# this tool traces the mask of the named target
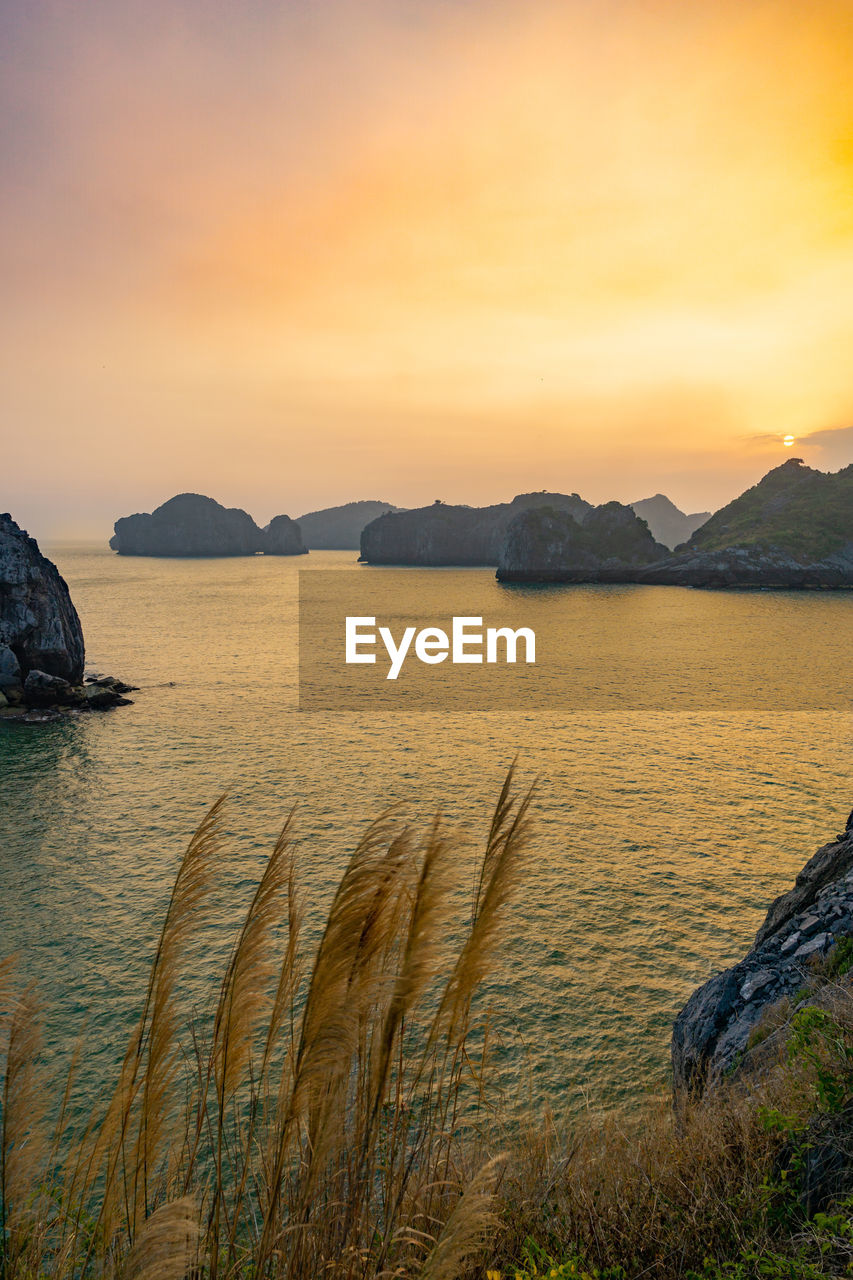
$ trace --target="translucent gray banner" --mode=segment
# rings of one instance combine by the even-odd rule
[[[576,585],[538,588],[500,585],[489,570],[359,568],[300,570],[299,705],[302,710],[513,710],[833,710],[847,714],[853,707],[853,594],[825,592],[705,591],[674,587]]]

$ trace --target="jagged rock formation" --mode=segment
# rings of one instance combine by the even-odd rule
[[[676,1095],[699,1096],[705,1089],[737,1068],[746,1070],[750,1054],[768,1051],[758,1031],[783,1000],[793,1001],[809,976],[814,959],[826,956],[836,942],[853,934],[853,813],[844,832],[818,850],[797,877],[794,887],[773,902],[749,952],[739,963],[717,975],[695,991],[675,1021],[672,1039],[673,1084]]]
[[[592,507],[577,495],[548,494],[544,492],[518,495],[511,502],[481,508],[449,505],[439,502],[425,508],[387,513],[367,525],[361,536],[361,560],[373,564],[385,564],[437,566],[492,566],[498,563],[508,526],[517,515],[530,508],[548,506],[582,518]]]
[[[498,576],[508,581],[610,581],[700,587],[813,588],[853,588],[853,466],[831,475],[804,467],[800,460],[792,458],[709,519],[672,556],[659,544],[656,557],[646,558],[638,544],[638,554],[608,567],[603,578],[594,548],[569,527],[542,528],[537,542],[535,522],[526,529],[526,541],[507,542]]]
[[[738,547],[717,551],[688,551],[649,567],[635,577],[638,582],[655,585],[675,585],[709,588],[839,589],[853,587],[853,541],[849,546],[818,561],[801,561],[784,551],[772,548],[765,551],[752,547]]]
[[[647,523],[654,539],[668,548],[672,549],[688,540],[694,532],[709,520],[711,512],[684,514],[667,496],[660,494],[630,504],[635,513]]]
[[[394,512],[400,509],[389,503],[373,500],[362,500],[305,514],[299,517],[297,522],[301,531],[304,544],[308,549],[325,550],[359,550],[361,543],[361,533],[367,525],[387,512]]]
[[[37,542],[18,526],[9,514],[0,514],[0,689],[19,688],[33,669],[72,683],[82,680],[84,665],[84,642],[81,624],[66,584],[53,563],[41,554]]]
[[[800,458],[791,458],[765,475],[759,482],[712,516],[678,551],[695,553],[727,550],[734,547],[785,553],[800,564],[819,564],[827,558],[844,552],[853,553],[853,465],[835,473],[825,473],[805,466]]]
[[[288,516],[277,516],[265,530],[260,529],[250,515],[241,509],[224,507],[213,499],[197,494],[181,494],[167,501],[150,513],[137,514],[117,520],[109,546],[122,555],[177,557],[238,556],[262,553],[287,555],[302,554],[305,550],[298,527]]]
[[[263,532],[265,537],[262,546],[263,554],[274,555],[293,555],[306,554],[308,549],[304,544],[299,524],[286,515],[278,515],[273,519]]]
[[[613,502],[588,510],[578,521],[571,513],[547,507],[528,510],[515,518],[508,528],[496,575],[500,581],[520,583],[535,582],[623,582],[636,573],[638,567],[659,560],[666,549],[654,539],[646,523],[638,517],[630,507]]]
[[[800,459],[793,458],[766,474],[761,481],[715,514],[670,559],[642,574],[641,582],[710,587],[844,588],[853,586],[853,465],[835,473],[824,473],[805,466]]]
[[[85,711],[127,704],[124,694],[133,688],[114,678],[89,676],[83,684],[85,650],[82,628],[66,584],[53,563],[42,555],[35,541],[7,513],[0,516],[0,716],[4,719],[44,720],[57,717],[61,708]]]

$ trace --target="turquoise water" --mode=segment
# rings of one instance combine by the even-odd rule
[[[119,558],[100,548],[48,547],[71,587],[84,626],[89,666],[141,685],[133,707],[41,726],[0,724],[0,904],[4,952],[19,951],[21,969],[40,984],[49,1048],[60,1066],[84,1015],[99,1049],[86,1064],[91,1088],[100,1086],[122,1049],[174,874],[186,842],[211,801],[228,788],[230,849],[226,881],[187,992],[188,1006],[200,1001],[286,812],[297,804],[301,876],[308,895],[309,924],[315,932],[336,880],[367,821],[394,801],[413,819],[440,808],[471,845],[483,831],[507,765],[517,754],[522,783],[538,777],[537,828],[502,975],[491,983],[490,997],[513,1046],[511,1060],[538,1100],[598,1107],[625,1102],[666,1081],[670,1021],[695,985],[743,953],[773,896],[785,889],[809,855],[842,825],[853,803],[850,703],[836,705],[838,673],[849,669],[852,595],[729,595],[644,587],[618,598],[611,589],[572,587],[548,595],[547,624],[560,629],[579,607],[620,645],[613,608],[659,612],[661,628],[681,625],[685,610],[702,613],[709,646],[735,626],[752,649],[764,639],[779,687],[799,678],[797,660],[807,652],[809,680],[827,683],[826,710],[780,712],[750,709],[565,711],[301,712],[297,710],[297,574],[317,567],[370,575],[349,553],[314,553],[309,557],[179,561]],[[470,613],[487,612],[498,589],[489,570],[465,570]],[[423,587],[426,617],[441,606],[442,573],[413,569]],[[780,672],[780,635],[791,665]],[[594,679],[586,667],[574,679]]]

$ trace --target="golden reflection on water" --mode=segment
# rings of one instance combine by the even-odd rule
[[[315,932],[347,855],[369,819],[396,800],[408,816],[424,819],[439,805],[468,841],[462,861],[482,834],[506,767],[519,754],[521,782],[538,777],[537,830],[521,897],[516,904],[506,966],[489,990],[511,1051],[507,1067],[529,1066],[534,1095],[577,1106],[585,1092],[596,1105],[631,1098],[665,1078],[670,1021],[692,988],[747,947],[769,902],[844,820],[851,806],[849,706],[818,710],[576,710],[299,713],[296,709],[296,575],[306,564],[273,558],[197,561],[123,559],[98,550],[53,549],[82,615],[91,665],[143,685],[132,708],[50,726],[0,728],[0,893],[4,952],[20,949],[25,970],[39,979],[45,996],[50,1044],[61,1053],[86,1010],[101,1048],[88,1068],[93,1088],[120,1051],[180,854],[206,807],[226,787],[231,794],[228,824],[233,855],[185,992],[188,1007],[202,999],[280,823],[291,804],[297,803],[301,872]],[[755,647],[763,631],[776,665],[768,680],[815,680],[815,662],[837,683],[839,656],[850,634],[853,596],[692,593],[691,609],[706,609],[708,644],[736,618],[745,642]],[[554,593],[555,626],[561,609],[582,607],[616,654],[631,636],[612,625],[615,610],[648,613],[652,596],[641,590],[623,607],[609,595]],[[496,587],[490,571],[466,571],[469,611],[475,615]],[[312,553],[311,563],[359,574],[349,553]],[[420,572],[426,614],[441,601],[442,576]],[[660,625],[677,625],[676,595],[661,589]]]

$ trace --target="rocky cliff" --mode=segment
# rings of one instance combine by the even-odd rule
[[[634,556],[616,556],[602,576],[601,555],[568,524],[537,527],[535,520],[508,531],[498,576],[507,581],[607,581],[714,588],[738,587],[802,589],[806,588],[853,588],[853,466],[832,475],[813,470],[792,458],[705,522],[673,555],[660,543],[653,557],[637,542]]]
[[[761,481],[716,513],[664,562],[649,569],[639,579],[651,583],[710,587],[847,588],[853,586],[853,465],[836,473],[824,473],[805,466],[800,459],[793,458],[766,474]]]
[[[84,665],[84,643],[81,625],[66,584],[53,563],[42,555],[36,542],[7,513],[0,515],[0,689],[23,685],[30,671],[36,670],[72,683],[82,681]]]
[[[592,508],[578,495],[550,494],[543,492],[516,496],[511,502],[481,508],[449,505],[439,502],[425,508],[387,513],[371,523],[362,531],[360,559],[368,563],[435,566],[492,566],[498,563],[508,526],[515,517],[529,508],[549,506],[581,517]]]
[[[818,850],[797,877],[793,888],[773,902],[749,952],[740,962],[709,980],[691,996],[675,1021],[672,1040],[673,1083],[676,1094],[696,1096],[734,1070],[749,1070],[751,1057],[759,1060],[768,1054],[774,1026],[782,1026],[789,1011],[809,1000],[808,984],[817,962],[832,964],[833,948],[853,935],[853,813],[844,831]]]
[[[362,500],[305,514],[297,520],[306,548],[319,550],[360,549],[362,531],[372,521],[389,512],[396,512],[398,508],[389,503],[373,500]]]
[[[639,567],[660,560],[667,550],[654,539],[647,525],[627,506],[612,502],[589,510],[578,519],[569,512],[547,507],[528,510],[516,517],[508,527],[496,575],[500,581],[513,583],[540,582],[620,582],[632,579]]]
[[[99,710],[127,703],[124,694],[132,688],[113,677],[88,677],[84,683],[84,640],[80,621],[65,582],[53,563],[41,554],[37,543],[7,514],[0,515],[0,718],[36,721],[52,719],[65,712]]]
[[[305,551],[298,525],[287,516],[277,516],[265,530],[260,529],[250,515],[241,509],[224,507],[211,498],[196,494],[180,494],[150,512],[117,519],[109,546],[122,555],[177,557],[240,556],[262,553],[281,555],[301,554]]]
[[[634,580],[643,583],[657,585],[675,585],[708,588],[837,589],[853,587],[853,541],[847,546],[818,560],[799,559],[786,551],[771,547],[765,550],[755,547],[734,547],[717,551],[687,550],[638,572]]]
[[[805,466],[801,459],[792,458],[765,475],[760,481],[713,515],[677,552],[696,555],[740,548],[762,553],[773,552],[786,555],[800,565],[817,565],[839,554],[853,555],[853,465],[835,473],[825,473]]]

